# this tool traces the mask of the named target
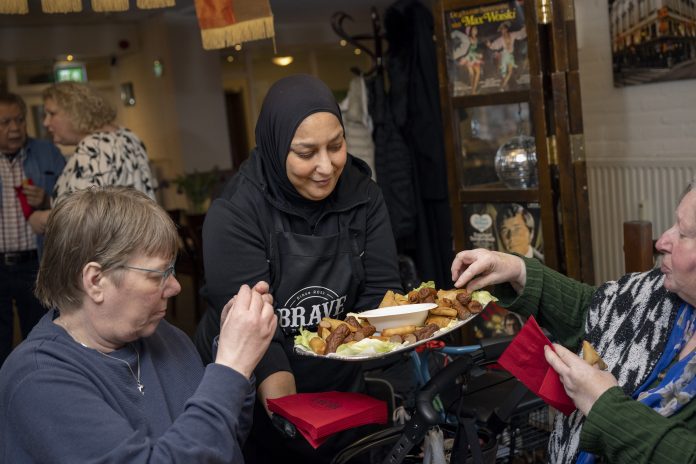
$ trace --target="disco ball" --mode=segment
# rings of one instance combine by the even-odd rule
[[[514,137],[502,145],[498,150],[495,157],[495,170],[500,180],[509,188],[521,189],[534,188],[538,186],[537,167],[537,156],[534,138],[529,136],[521,135]]]

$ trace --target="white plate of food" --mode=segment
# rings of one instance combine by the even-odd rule
[[[294,350],[299,355],[346,361],[360,361],[379,358],[411,349],[452,332],[460,328],[471,320],[491,301],[496,300],[487,291],[470,293],[463,289],[437,290],[432,286],[422,286],[406,295],[401,295],[388,291],[379,308],[355,314],[348,314],[345,320],[323,318],[314,332],[303,328],[295,338]]]
[[[344,344],[339,347],[338,352],[324,354],[320,354],[305,345],[296,343],[294,347],[295,353],[301,356],[305,356],[326,359],[342,361],[364,361],[377,359],[410,350],[418,346],[439,338],[455,331],[459,329],[478,315],[473,315],[465,320],[452,320],[452,324],[436,331],[430,336],[414,342],[404,341],[400,343],[393,343],[390,347],[389,342],[374,338],[365,338],[352,344]]]

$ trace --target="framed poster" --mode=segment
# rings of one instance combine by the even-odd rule
[[[528,52],[523,0],[511,0],[482,6],[470,7],[447,11],[445,24],[447,65],[452,97],[528,89],[530,80],[529,72]]]
[[[519,332],[526,321],[526,319],[515,313],[509,311],[491,302],[477,318],[472,321],[472,326],[474,335],[476,339],[515,335]]]
[[[629,0],[608,0],[610,22],[614,86],[619,87],[647,83],[696,78],[696,10],[692,2],[680,2],[673,5],[663,0],[653,2]]]
[[[513,252],[523,256],[537,258],[544,263],[542,230],[541,223],[541,209],[538,203],[488,203],[484,204],[464,204],[465,232],[465,248],[483,248],[506,252]]]

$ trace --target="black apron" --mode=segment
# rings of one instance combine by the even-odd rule
[[[342,319],[353,307],[364,285],[364,268],[362,262],[365,239],[365,208],[358,208],[358,214],[350,218],[339,219],[339,233],[322,237],[291,233],[278,211],[274,211],[274,231],[270,241],[272,245],[268,258],[271,268],[271,289],[279,324],[285,335],[284,350],[290,360],[298,393],[324,391],[363,391],[362,363],[317,359],[295,354],[293,348],[295,335],[301,326],[313,331],[322,317]],[[266,464],[272,462],[301,462],[305,464],[326,464],[342,449],[365,434],[374,431],[374,426],[366,426],[333,435],[315,451],[301,436],[290,439],[281,435],[271,423],[263,408],[257,401],[250,435],[244,449],[245,459],[248,464]]]
[[[357,390],[362,386],[359,363],[336,362],[299,356],[293,350],[294,336],[298,334],[301,326],[313,332],[323,316],[343,320],[346,313],[352,311],[356,301],[364,285],[364,269],[362,261],[365,240],[364,209],[358,208],[359,213],[349,220],[345,215],[339,215],[339,232],[328,236],[303,235],[289,232],[279,211],[274,211],[274,236],[271,241],[272,246],[269,258],[271,265],[271,289],[274,299],[278,323],[285,335],[285,351],[290,361],[295,377],[298,392],[341,390]],[[332,375],[316,375],[329,369]]]

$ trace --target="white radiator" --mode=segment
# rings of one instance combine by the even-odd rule
[[[674,223],[674,213],[679,197],[690,180],[696,179],[696,158],[690,160],[662,158],[658,159],[604,160],[587,160],[587,168],[595,279],[598,284],[624,275],[623,222],[633,220],[647,220],[652,222],[653,238],[657,238]]]

